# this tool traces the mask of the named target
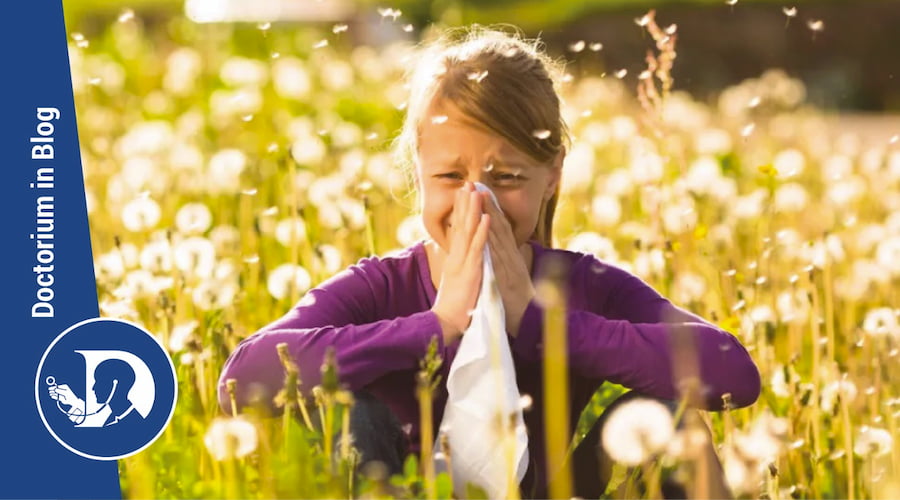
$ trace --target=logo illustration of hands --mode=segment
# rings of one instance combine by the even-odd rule
[[[46,381],[49,386],[48,390],[51,398],[57,401],[57,406],[59,410],[67,415],[72,422],[78,423],[84,419],[84,412],[85,404],[84,400],[78,398],[69,386],[65,384],[57,385],[54,377],[50,376]],[[69,406],[68,410],[63,409],[61,405]]]

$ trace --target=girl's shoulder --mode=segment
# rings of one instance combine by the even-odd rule
[[[535,241],[531,241],[534,252],[534,257],[535,266],[533,278],[539,278],[549,271],[550,266],[562,266],[571,281],[601,281],[607,284],[615,283],[633,276],[628,271],[593,254],[558,248],[546,247]]]

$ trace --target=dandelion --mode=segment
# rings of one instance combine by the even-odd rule
[[[673,286],[675,299],[680,303],[685,304],[700,300],[706,292],[706,283],[704,279],[695,273],[689,272],[682,272],[677,275]]]
[[[203,281],[195,287],[191,295],[194,305],[200,309],[206,311],[221,309],[232,305],[237,292],[237,287],[234,283],[221,281],[221,280],[210,279]]]
[[[611,262],[618,260],[618,255],[612,241],[594,232],[588,231],[579,233],[570,240],[566,248],[570,251],[593,255],[602,261]]]
[[[854,453],[861,457],[873,456],[876,457],[886,455],[891,452],[893,445],[893,439],[891,434],[886,430],[881,428],[866,426],[865,425],[858,428],[853,449]]]
[[[178,352],[182,350],[186,347],[188,341],[193,335],[199,325],[198,321],[192,320],[185,323],[178,324],[173,328],[169,338],[169,349],[173,352]]]
[[[876,337],[890,336],[896,338],[900,338],[900,326],[898,323],[897,315],[893,309],[886,307],[880,307],[868,311],[863,322],[862,330],[871,336]]]
[[[808,316],[811,306],[806,291],[801,289],[781,292],[776,299],[776,308],[782,321],[788,323],[805,321]]]
[[[247,163],[247,159],[244,153],[237,149],[223,149],[214,154],[209,161],[207,169],[206,184],[210,191],[222,193],[229,192],[237,192],[240,188],[240,177]]]
[[[617,197],[603,194],[594,197],[591,203],[592,222],[596,223],[599,227],[613,227],[620,221],[622,213],[621,205]]]
[[[141,268],[153,272],[162,273],[170,271],[172,267],[172,248],[168,240],[164,239],[160,239],[150,242],[144,246],[141,250],[139,259]]]
[[[297,58],[291,57],[281,57],[272,65],[272,77],[275,91],[282,97],[298,100],[305,98],[310,92],[312,88],[312,83],[303,61]]]
[[[766,408],[753,422],[748,433],[737,432],[734,440],[735,444],[742,455],[757,462],[766,463],[772,462],[783,451],[785,438],[789,428],[789,423],[786,418],[776,417]]]
[[[235,253],[239,250],[241,238],[240,231],[237,227],[230,225],[218,225],[211,230],[208,236],[214,247],[217,254],[224,255],[231,253]]]
[[[306,225],[303,219],[299,217],[291,217],[279,221],[275,227],[275,239],[281,244],[286,247],[298,244],[306,238]]]
[[[270,273],[267,280],[267,288],[270,294],[275,298],[279,300],[287,298],[293,288],[299,295],[304,293],[311,287],[311,278],[307,270],[298,265],[287,263],[279,266]]]
[[[180,232],[187,235],[203,233],[210,227],[212,220],[212,215],[208,207],[204,204],[199,202],[185,204],[175,215],[175,225]]]
[[[122,208],[121,219],[126,229],[133,232],[139,232],[155,227],[160,220],[161,210],[157,202],[149,197],[140,197],[129,202]]]
[[[227,85],[234,87],[244,87],[246,86],[257,87],[261,86],[268,81],[268,67],[264,62],[254,59],[239,57],[230,57],[222,63],[219,75],[220,79]]]
[[[330,275],[336,273],[342,269],[343,263],[343,258],[339,249],[332,245],[328,244],[321,244],[316,246],[315,251],[315,257],[318,268],[322,269],[322,271]]]
[[[792,181],[791,183],[783,184],[775,191],[775,209],[781,212],[800,212],[805,208],[809,200],[809,196],[806,192],[806,188],[801,184]]]
[[[841,380],[833,381],[822,388],[820,395],[820,406],[822,410],[828,413],[833,412],[837,398],[840,397],[842,401],[849,404],[855,399],[858,393],[856,385],[851,381],[843,377]]]
[[[291,156],[299,165],[314,165],[320,163],[327,153],[327,148],[324,142],[318,137],[310,135],[298,139],[294,141],[291,147]]]
[[[789,382],[786,373],[786,368],[782,365],[776,365],[773,370],[770,380],[769,388],[777,397],[784,398],[790,397],[791,393]]]
[[[176,243],[173,248],[174,264],[177,269],[189,275],[205,278],[210,276],[215,265],[215,249],[212,243],[208,239],[198,236],[192,236]]]
[[[241,458],[255,451],[258,443],[257,428],[248,420],[242,416],[227,418],[215,418],[204,436],[204,443],[207,449],[216,460],[222,461],[234,458]]]
[[[890,273],[891,276],[900,276],[900,236],[892,236],[878,243],[876,250],[876,262],[884,270]]]
[[[603,429],[601,439],[604,448],[611,458],[620,463],[632,466],[641,464],[657,453],[663,450],[672,438],[674,433],[674,421],[668,408],[655,400],[637,399],[625,402],[615,409],[609,417]]]

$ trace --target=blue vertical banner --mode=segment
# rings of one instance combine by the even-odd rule
[[[0,34],[4,56],[2,154],[3,253],[3,343],[0,376],[5,393],[0,445],[3,455],[0,498],[122,498],[116,459],[139,452],[161,433],[171,417],[176,396],[174,370],[159,342],[138,327],[121,321],[98,319],[98,305],[63,11],[60,0],[39,0],[4,4]]]

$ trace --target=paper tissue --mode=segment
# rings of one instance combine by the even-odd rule
[[[480,294],[473,312],[470,325],[464,334],[447,379],[448,398],[440,430],[448,439],[454,487],[457,497],[464,497],[467,483],[472,483],[484,489],[490,498],[506,498],[511,464],[518,484],[524,476],[528,465],[528,440],[520,405],[520,399],[512,357],[507,339],[503,304],[497,287],[488,245],[484,249],[483,279]],[[493,203],[499,208],[496,198],[487,186],[475,182],[476,190],[490,192]],[[435,462],[437,471],[447,470],[447,461],[437,458]],[[436,453],[440,451],[439,439],[435,446]]]

